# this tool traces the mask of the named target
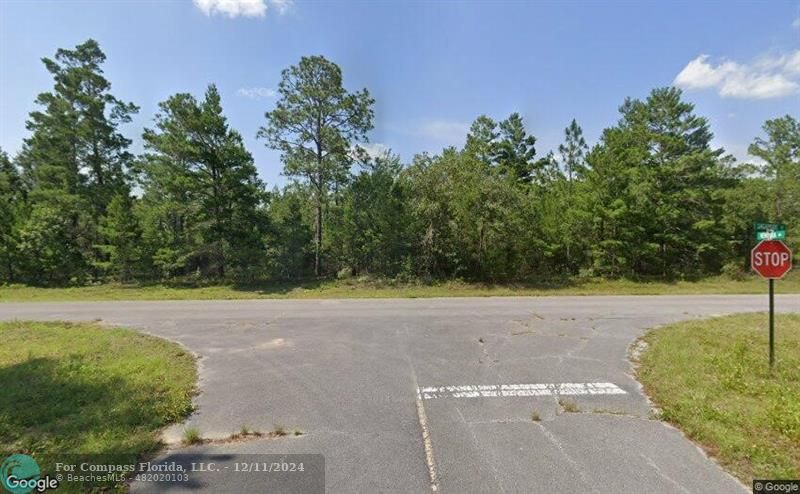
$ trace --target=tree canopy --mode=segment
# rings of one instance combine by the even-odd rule
[[[281,151],[285,175],[306,179],[314,191],[315,223],[315,275],[322,273],[320,261],[323,236],[323,210],[330,188],[346,182],[353,159],[355,143],[367,140],[367,133],[372,127],[374,101],[366,89],[351,94],[343,86],[341,68],[321,56],[302,57],[298,64],[284,70],[278,88],[280,99],[273,110],[266,113],[267,125],[259,129],[258,136],[266,139],[268,146]]]
[[[220,91],[211,83],[202,96],[180,92],[166,98],[141,136],[143,152],[135,155],[125,128],[139,108],[114,96],[102,68],[106,58],[96,41],[90,40],[41,60],[52,79],[52,89],[37,96],[27,122],[29,135],[13,158],[0,149],[0,282],[60,285],[107,281],[253,282],[327,276],[379,276],[406,280],[456,278],[483,281],[537,281],[576,276],[681,278],[744,272],[753,242],[752,223],[765,219],[789,224],[789,243],[796,249],[800,238],[800,122],[790,114],[767,120],[749,148],[753,162],[739,162],[712,144],[712,127],[677,88],[667,87],[621,102],[618,121],[604,130],[591,147],[576,118],[566,124],[563,143],[554,152],[543,150],[520,112],[498,119],[480,114],[469,128],[464,148],[449,147],[436,154],[419,153],[406,162],[391,151],[370,155],[363,147],[373,126],[375,101],[366,89],[347,90],[340,66],[321,56],[307,56],[282,72],[277,99],[256,135],[279,153],[288,184],[267,190],[242,137],[225,118]]]

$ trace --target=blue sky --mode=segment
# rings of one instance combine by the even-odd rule
[[[0,0],[0,147],[15,154],[26,134],[24,123],[37,94],[53,85],[39,59],[62,47],[72,47],[90,37],[97,39],[108,56],[105,71],[116,97],[141,105],[141,111],[123,131],[135,141],[134,150],[141,150],[141,129],[151,125],[158,102],[179,91],[200,95],[210,81],[218,85],[229,122],[242,133],[263,178],[271,185],[284,182],[278,156],[254,138],[266,110],[272,108],[281,70],[304,55],[321,54],[341,65],[348,89],[368,88],[377,100],[375,128],[369,136],[373,144],[393,148],[407,162],[417,151],[439,152],[444,145],[462,145],[469,122],[482,113],[500,120],[515,110],[522,114],[530,131],[538,138],[537,151],[542,155],[558,146],[568,121],[576,117],[591,144],[618,118],[617,109],[626,96],[645,97],[651,88],[673,84],[683,87],[699,113],[710,119],[717,143],[741,159],[765,120],[785,114],[800,115],[800,1],[740,2],[600,2],[404,1],[200,0],[32,1]]]

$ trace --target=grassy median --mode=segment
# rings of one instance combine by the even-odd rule
[[[765,280],[751,275],[742,280],[733,280],[721,276],[694,281],[646,281],[591,279],[564,279],[525,283],[492,284],[457,281],[418,283],[364,277],[344,280],[316,280],[287,284],[276,283],[243,285],[231,284],[199,286],[188,284],[123,285],[111,284],[62,288],[43,288],[18,285],[0,286],[0,302],[44,301],[121,300],[191,300],[234,299],[393,298],[520,296],[573,295],[649,295],[710,294],[741,294],[764,293],[767,286]],[[776,284],[777,293],[800,293],[800,272],[794,272]]]
[[[185,418],[190,414],[197,375],[193,357],[176,344],[128,330],[104,328],[93,324],[22,322],[0,323],[0,458],[13,453],[26,453],[37,459],[44,473],[52,468],[53,461],[63,461],[66,454],[106,455],[116,463],[133,463],[136,459],[154,453],[159,447],[158,432],[165,426]]]
[[[663,418],[681,429],[748,486],[754,478],[769,479],[800,479],[800,314],[776,315],[776,365],[773,372],[769,372],[767,314],[748,314],[679,323],[653,330],[643,338],[649,344],[639,361],[638,377],[657,406],[663,410]]]

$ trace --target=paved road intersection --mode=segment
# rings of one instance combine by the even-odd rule
[[[276,424],[303,431],[303,435],[174,449],[167,453],[207,453],[233,459],[251,453],[322,453],[325,457],[327,492],[591,492],[742,492],[745,488],[719,468],[677,430],[649,418],[650,406],[630,372],[628,346],[648,328],[679,320],[744,311],[765,310],[765,296],[666,296],[662,297],[584,297],[334,300],[35,303],[0,303],[0,319],[93,320],[135,328],[179,342],[200,356],[200,390],[197,412],[188,422],[208,438],[224,438],[244,427],[272,431]],[[237,477],[200,477],[193,486],[212,492],[253,491]],[[800,296],[778,296],[778,310],[800,311]],[[179,438],[183,425],[166,432],[169,438]],[[134,484],[134,491],[150,492],[153,486]],[[567,401],[577,406],[578,413],[567,412]]]

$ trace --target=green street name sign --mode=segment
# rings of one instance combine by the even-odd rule
[[[787,229],[785,224],[773,223],[755,223],[755,237],[757,241],[766,240],[784,240],[786,237],[786,231]]]

